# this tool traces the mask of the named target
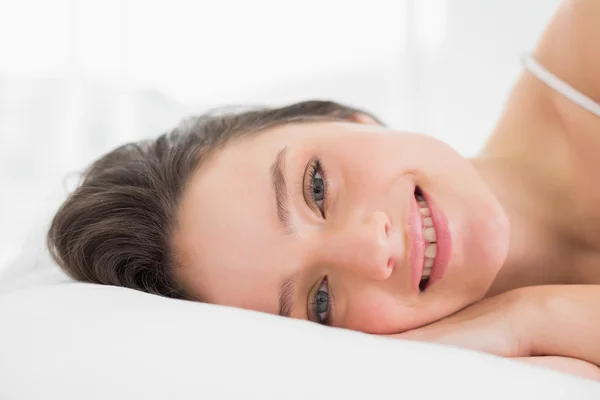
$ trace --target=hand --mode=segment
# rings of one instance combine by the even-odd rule
[[[404,339],[438,343],[462,347],[506,357],[526,357],[531,356],[530,322],[535,318],[537,313],[532,308],[532,302],[528,300],[527,292],[521,289],[516,289],[478,302],[450,316],[426,326],[392,336]]]
[[[600,286],[592,285],[556,285],[523,288],[510,291],[478,302],[450,316],[426,326],[399,334],[392,335],[398,338],[452,345],[507,357],[514,357],[518,360],[545,366],[591,379],[600,380],[600,346],[597,339],[600,331]]]
[[[571,374],[595,381],[600,381],[600,368],[592,363],[574,358],[553,356],[544,356],[540,357],[534,357],[516,358],[516,360],[531,364],[548,368],[558,371]]]

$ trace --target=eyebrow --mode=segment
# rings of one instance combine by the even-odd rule
[[[286,317],[290,317],[292,308],[295,289],[297,278],[297,274],[292,274],[283,280],[280,288],[279,297],[279,303],[280,307],[279,311],[279,315]]]
[[[284,174],[285,164],[285,158],[287,151],[287,147],[283,147],[278,153],[270,169],[271,175],[271,181],[275,197],[277,215],[281,226],[286,234],[293,234],[296,229],[290,218],[289,201],[289,194]]]
[[[284,175],[287,147],[283,147],[277,154],[275,159],[270,169],[272,186],[274,191],[277,214],[280,225],[286,234],[293,234],[296,229],[290,218],[289,201],[289,194],[287,184]],[[281,284],[279,294],[279,315],[286,317],[290,317],[295,293],[295,288],[297,280],[297,274],[292,274],[284,279]]]

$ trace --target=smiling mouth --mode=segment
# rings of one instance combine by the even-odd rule
[[[415,187],[414,195],[418,205],[423,228],[423,238],[425,245],[422,273],[419,285],[419,289],[423,291],[427,288],[437,254],[437,241],[436,232],[434,227],[430,209],[419,187]]]

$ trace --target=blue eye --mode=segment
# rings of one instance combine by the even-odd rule
[[[317,319],[317,322],[321,324],[330,324],[330,311],[329,288],[327,278],[324,278],[321,283],[319,287],[315,293],[312,303],[314,313]]]
[[[305,191],[311,199],[312,203],[316,205],[322,217],[325,217],[324,205],[327,189],[325,174],[320,162],[318,159],[312,159],[308,167],[308,174],[306,182],[306,187]]]
[[[317,169],[313,175],[311,179],[312,181],[312,196],[314,201],[319,202],[317,201],[322,201],[324,198],[324,183],[320,173]]]

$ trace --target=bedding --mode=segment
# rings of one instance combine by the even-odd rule
[[[9,251],[17,256],[8,266],[0,266],[0,400],[60,399],[65,400],[96,399],[132,400],[143,399],[338,399],[362,398],[383,399],[416,398],[422,399],[600,399],[600,384],[538,367],[461,349],[383,338],[237,309],[161,298],[126,289],[73,282],[53,263],[44,245],[44,234],[50,217],[64,195],[63,191],[55,197],[46,195],[48,188],[63,188],[47,177],[63,176],[64,171],[46,162],[45,154],[64,154],[71,137],[63,137],[62,141],[37,143],[41,153],[32,155],[27,150],[34,132],[43,132],[43,137],[54,138],[64,129],[56,115],[67,115],[64,108],[50,109],[46,105],[60,104],[62,85],[32,85],[31,90],[24,92],[20,85],[8,86],[0,81],[1,99],[11,99],[19,93],[30,93],[37,102],[15,110],[12,100],[0,103],[0,121],[3,127],[19,127],[20,134],[0,137],[5,162],[4,176],[20,169],[8,167],[14,165],[28,166],[29,175],[12,177],[20,186],[4,188],[6,193],[13,193],[14,201],[6,204],[0,245],[2,255]],[[99,121],[112,121],[115,95],[89,87],[82,92],[87,100],[81,114],[72,113],[74,132],[96,132],[67,149],[78,149],[82,159],[89,159],[93,141],[109,145],[111,126],[97,125]],[[160,96],[141,92],[136,106],[145,123],[136,137],[159,131],[186,112],[186,108]],[[24,224],[34,226],[33,235],[17,249]],[[34,164],[26,162],[26,156],[39,160]]]
[[[449,347],[383,338],[239,309],[161,298],[127,289],[74,282],[54,265],[43,245],[42,230],[26,244],[21,254],[10,266],[0,282],[0,399],[162,399],[229,399],[233,398],[292,399],[372,398],[383,399],[413,398],[428,399],[450,398],[523,399],[600,399],[600,385],[583,379],[497,357]]]

